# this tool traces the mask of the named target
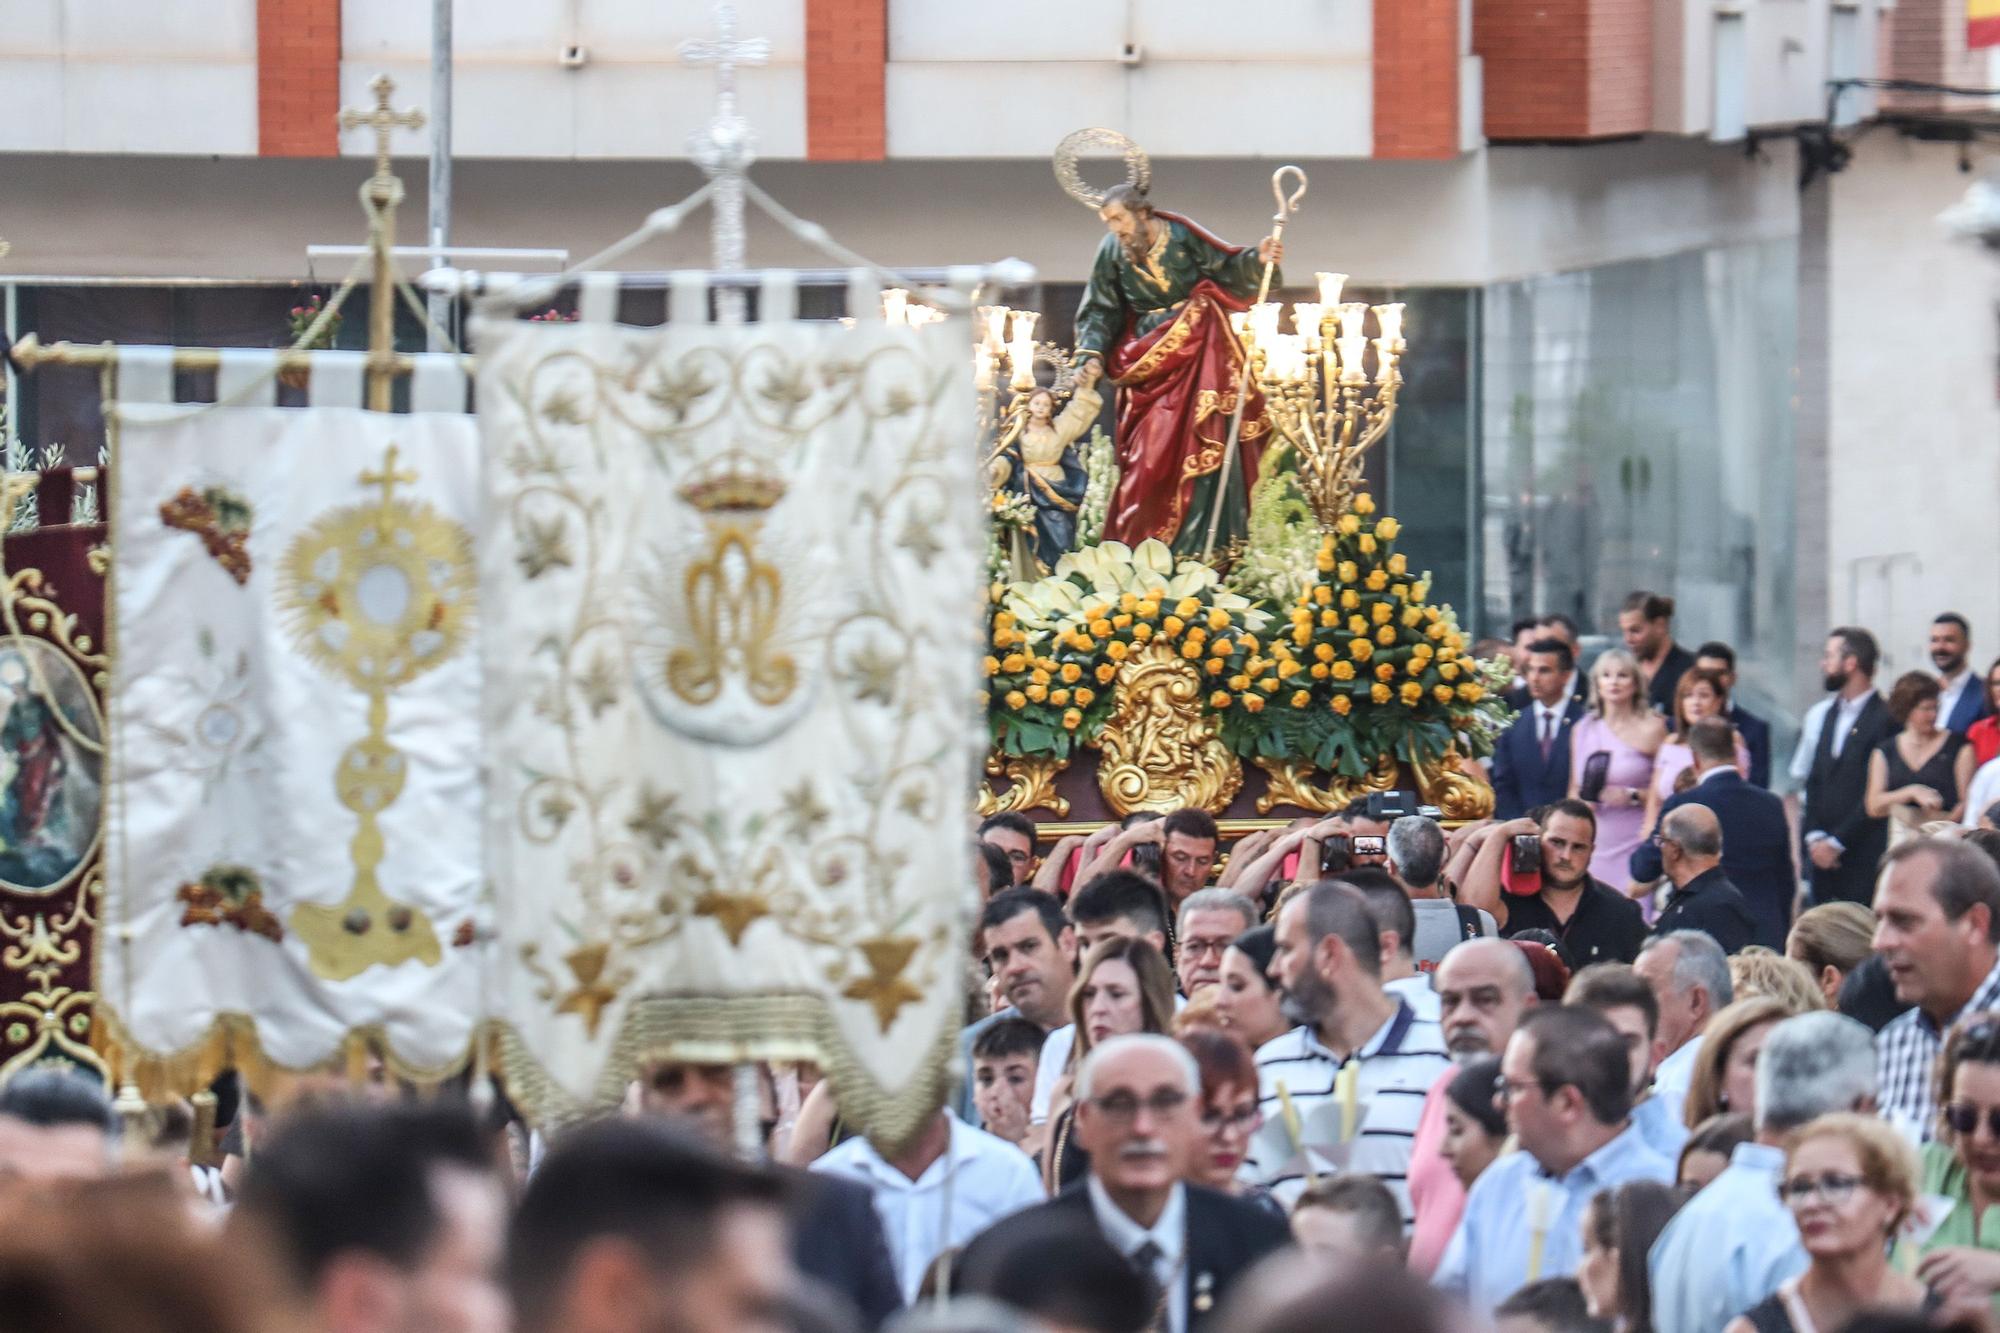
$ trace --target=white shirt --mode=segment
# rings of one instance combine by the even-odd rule
[[[1384,982],[1383,990],[1401,996],[1410,1006],[1418,1020],[1435,1023],[1441,1019],[1441,1003],[1433,988],[1430,974],[1420,972],[1410,977]]]
[[[1873,697],[1873,690],[1868,690],[1849,698],[1836,696],[1827,722],[1835,728],[1831,744],[1831,752],[1834,757],[1840,756],[1847,740],[1869,698]]]
[[[1561,705],[1551,706],[1538,700],[1534,701],[1535,719],[1535,736],[1538,744],[1546,738],[1552,747],[1562,743],[1563,715],[1569,701],[1566,695]]]
[[[1701,1034],[1697,1034],[1660,1062],[1655,1071],[1653,1085],[1653,1096],[1667,1102],[1677,1114],[1683,1114],[1692,1076],[1704,1039]]]
[[[1170,1333],[1187,1333],[1186,1287],[1182,1281],[1187,1241],[1185,1188],[1176,1184],[1152,1229],[1142,1227],[1112,1201],[1094,1174],[1087,1177],[1087,1192],[1099,1230],[1112,1247],[1129,1260],[1148,1240],[1160,1251],[1153,1267],[1153,1279],[1167,1294],[1164,1328]]]
[[[951,1126],[947,1150],[914,1182],[884,1159],[865,1138],[858,1136],[835,1147],[811,1164],[812,1171],[842,1176],[869,1186],[906,1303],[914,1304],[928,1268],[944,1250],[962,1247],[998,1220],[1044,1200],[1039,1175],[1030,1159],[1017,1146],[947,1114]]]
[[[1830,696],[1813,704],[1807,711],[1802,720],[1800,736],[1789,767],[1789,775],[1796,784],[1802,785],[1808,780],[1821,731],[1826,717],[1833,704]]]
[[[1981,815],[1987,807],[2000,800],[2000,757],[1981,765],[1968,787],[1966,807],[1962,820],[1963,827],[1971,829],[1979,827]]]
[[[1962,695],[1973,681],[1974,674],[1969,667],[1962,667],[1955,677],[1947,677],[1941,674],[1938,678],[1941,692],[1938,707],[1938,727],[1948,728],[1948,723]]]
[[[1040,1053],[1035,1084],[1031,1097],[1030,1124],[1042,1124],[1048,1121],[1054,1088],[1067,1068],[1075,1042],[1076,1030],[1073,1023],[1049,1032]]]

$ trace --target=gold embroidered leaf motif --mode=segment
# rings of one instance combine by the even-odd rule
[[[915,937],[884,937],[861,941],[857,945],[869,967],[869,975],[850,982],[841,992],[844,998],[868,1003],[874,1010],[881,1031],[886,1035],[903,1005],[923,1000],[923,992],[903,976],[919,942]]]
[[[683,365],[664,368],[658,373],[646,390],[646,397],[670,414],[676,422],[684,421],[691,407],[714,389],[714,383],[696,367]]]
[[[565,961],[578,983],[562,997],[557,1006],[557,1013],[573,1013],[582,1018],[588,1036],[594,1039],[601,1021],[603,1010],[617,998],[618,984],[607,984],[603,975],[609,956],[609,945],[601,943],[582,945],[565,956]]]
[[[913,512],[906,521],[897,539],[897,545],[909,551],[918,564],[926,569],[943,549],[930,524]]]
[[[905,415],[917,405],[918,399],[906,386],[896,385],[891,388],[884,397],[883,411],[886,416],[893,417]]]
[[[849,676],[855,687],[857,698],[862,701],[877,700],[886,706],[894,703],[894,693],[901,665],[898,659],[871,644],[861,647],[849,661]]]
[[[905,789],[900,800],[900,805],[904,812],[914,818],[922,819],[928,806],[927,794],[922,786],[913,784]]]
[[[566,521],[561,515],[545,520],[530,517],[524,518],[520,535],[520,545],[516,558],[527,578],[533,580],[556,566],[568,567],[573,565],[573,556],[568,543]]]
[[[698,896],[693,905],[694,915],[713,918],[727,936],[732,947],[740,946],[743,933],[757,920],[772,914],[769,903],[761,895],[723,892],[719,890],[711,890]]]
[[[757,390],[758,395],[778,413],[781,419],[789,419],[812,396],[813,390],[804,375],[795,370],[785,373],[773,370],[764,380]]]
[[[576,808],[575,803],[565,796],[558,794],[547,795],[539,804],[539,814],[559,830]]]
[[[568,390],[559,389],[552,392],[542,405],[542,414],[549,422],[559,425],[583,425],[588,419],[577,396]]]
[[[649,786],[641,789],[637,812],[627,820],[626,828],[634,834],[648,841],[655,850],[663,850],[667,843],[679,835],[684,819],[675,809],[677,795],[659,793]]]
[[[797,786],[783,794],[786,807],[784,818],[792,838],[801,841],[809,840],[821,825],[830,817],[831,811],[818,800],[809,779],[802,779]]]
[[[619,696],[619,681],[617,669],[608,657],[600,652],[577,678],[577,687],[594,718],[617,703]]]

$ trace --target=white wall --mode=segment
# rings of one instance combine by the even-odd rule
[[[1661,132],[1736,137],[1739,128],[1716,123],[1718,99],[1740,110],[1748,127],[1783,126],[1822,119],[1826,112],[1826,82],[1832,78],[1875,75],[1883,12],[1893,9],[1893,0],[1656,0],[1653,127]],[[1718,33],[1727,24],[1742,38],[1741,60],[1718,58]],[[1872,94],[1857,90],[1847,93],[1842,112],[1865,114],[1872,109]]]
[[[1971,178],[1957,172],[1955,146],[1918,144],[1878,133],[1860,141],[1851,167],[1834,177],[1830,245],[1831,432],[1828,555],[1829,618],[1864,623],[1880,634],[1890,671],[1924,667],[1924,636],[1935,613],[1956,608],[1973,622],[1976,661],[1982,665],[2000,651],[2000,526],[1993,518],[2000,477],[2000,257],[1976,245],[1949,239],[1934,219],[1960,198]]]

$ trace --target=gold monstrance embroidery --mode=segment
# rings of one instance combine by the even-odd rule
[[[303,903],[292,913],[292,930],[308,945],[310,968],[327,981],[348,980],[376,964],[392,966],[412,959],[435,966],[442,958],[435,930],[424,912],[388,897],[376,878],[385,850],[378,817],[400,796],[408,774],[404,757],[386,738],[390,694],[450,659],[464,644],[473,609],[475,577],[470,535],[463,526],[424,503],[396,497],[396,487],[416,482],[415,473],[397,471],[397,448],[390,445],[380,471],[363,471],[359,484],[380,490],[379,500],[332,510],[301,534],[286,554],[280,599],[302,654],[367,697],[369,733],[344,751],[333,775],[339,801],[360,821],[350,847],[355,876],[348,894],[337,904]]]

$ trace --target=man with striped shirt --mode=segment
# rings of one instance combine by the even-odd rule
[[[1346,1170],[1373,1175],[1385,1184],[1396,1199],[1406,1230],[1413,1220],[1406,1180],[1413,1139],[1428,1089],[1449,1063],[1438,1023],[1418,1018],[1405,1000],[1385,990],[1380,975],[1380,936],[1362,893],[1339,881],[1323,881],[1294,896],[1279,914],[1271,976],[1283,991],[1285,1013],[1302,1025],[1264,1045],[1257,1054],[1264,1128],[1252,1143],[1244,1174],[1269,1185],[1287,1205],[1304,1189],[1307,1179]]]

